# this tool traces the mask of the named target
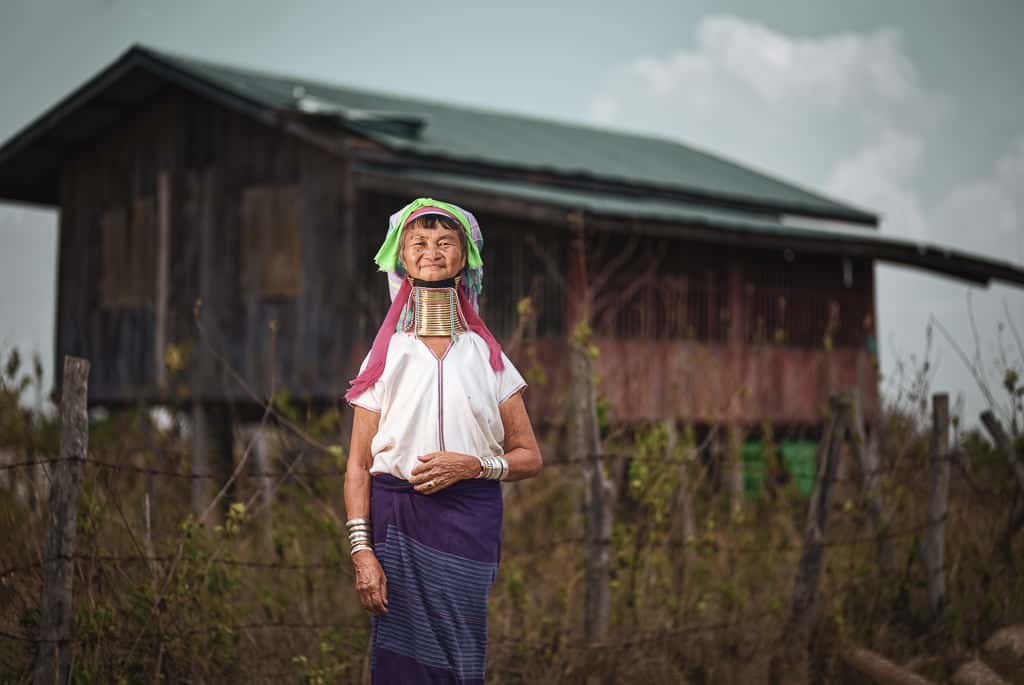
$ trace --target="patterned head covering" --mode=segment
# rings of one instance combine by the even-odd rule
[[[458,222],[467,234],[466,265],[461,273],[462,281],[456,289],[460,311],[470,330],[480,336],[488,345],[490,366],[497,372],[504,368],[500,346],[478,314],[477,299],[482,290],[483,264],[480,252],[483,246],[482,234],[476,218],[469,212],[455,205],[427,198],[418,198],[391,216],[385,240],[374,259],[380,270],[387,274],[392,304],[375,338],[365,367],[350,383],[345,399],[351,402],[376,382],[383,373],[390,340],[397,330],[402,312],[408,302],[412,288],[398,258],[401,234],[405,226],[416,217],[431,214],[446,216]]]
[[[461,225],[466,234],[467,258],[466,265],[461,274],[470,302],[475,310],[478,310],[478,297],[482,291],[483,281],[483,265],[481,254],[483,247],[483,236],[476,217],[470,212],[455,205],[427,198],[418,198],[390,216],[388,231],[385,240],[373,259],[380,271],[387,272],[390,298],[394,301],[405,278],[405,273],[398,257],[402,229],[415,218],[429,214],[445,216]]]

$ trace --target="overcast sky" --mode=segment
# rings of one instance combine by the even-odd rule
[[[5,0],[0,5],[0,139],[4,141],[135,43],[221,61],[379,90],[663,135],[698,146],[882,214],[885,234],[945,244],[1024,265],[1024,53],[1018,33],[1024,25],[1024,3],[1014,0],[966,3],[955,0],[824,2],[636,2],[605,9],[590,1],[522,3],[516,8],[487,8],[478,3],[239,2],[223,0],[158,2]],[[999,332],[1007,311],[1024,334],[1024,291],[1007,287],[975,288],[908,269],[877,268],[879,328],[884,391],[893,397],[900,380],[899,364],[922,360],[928,317],[937,317],[973,358],[977,346],[994,377],[1005,363],[1020,365],[1023,354],[1009,329]],[[54,212],[0,204],[0,347],[42,352],[49,379],[53,340],[56,221]],[[934,387],[964,398],[969,418],[983,407],[982,395],[951,347],[939,335],[933,343]],[[976,347],[969,310],[979,333]]]

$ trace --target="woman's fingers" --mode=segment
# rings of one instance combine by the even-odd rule
[[[419,494],[431,495],[445,489],[454,483],[454,479],[443,477],[435,477],[414,488]]]
[[[421,474],[430,469],[433,461],[439,453],[435,452],[419,456],[418,459],[421,463],[416,466],[412,469],[411,474],[414,476]]]
[[[424,494],[432,494],[442,490],[460,480],[467,478],[465,464],[457,456],[451,453],[435,452],[418,457],[421,463],[412,470],[409,481],[417,492]]]
[[[367,587],[367,589],[360,589],[358,593],[359,599],[361,604],[364,609],[368,611],[372,611],[372,601],[370,591]]]
[[[387,604],[383,583],[370,592],[370,609],[373,613],[382,614],[387,612]]]
[[[360,602],[364,609],[373,613],[380,614],[387,612],[387,599],[386,580],[382,573],[380,579],[374,584],[359,589]]]
[[[387,612],[387,602],[386,581],[385,577],[381,575],[379,584],[374,594],[375,600],[375,609],[377,613],[382,614]]]

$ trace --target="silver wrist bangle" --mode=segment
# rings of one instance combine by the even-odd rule
[[[481,472],[478,478],[494,480],[502,480],[507,476],[509,468],[507,460],[502,457],[494,456],[481,457],[477,457],[481,465]]]
[[[345,524],[347,529],[350,548],[350,555],[363,550],[372,550],[372,526],[369,518],[365,517],[360,517],[347,520]]]

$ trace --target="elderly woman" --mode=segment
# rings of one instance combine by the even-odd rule
[[[344,494],[356,589],[363,607],[373,613],[371,670],[373,683],[484,682],[487,599],[497,571],[501,544],[502,504],[500,480],[520,480],[537,475],[543,462],[521,394],[526,384],[476,312],[476,299],[482,288],[482,236],[474,215],[452,204],[421,197],[391,216],[387,236],[374,261],[388,274],[392,304],[369,353],[345,398],[354,406],[354,421]]]

